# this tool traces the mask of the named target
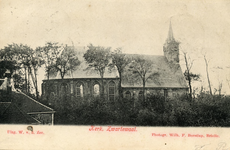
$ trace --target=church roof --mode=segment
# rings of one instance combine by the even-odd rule
[[[78,58],[81,62],[81,63],[77,68],[76,70],[71,73],[73,74],[66,74],[64,78],[64,79],[75,78],[100,78],[99,72],[96,71],[92,68],[88,68],[88,64],[85,60],[83,56],[87,49],[87,47],[75,47],[75,49],[77,53]],[[117,70],[110,70],[107,68],[106,68],[104,76],[104,78],[117,78],[119,76]],[[53,79],[59,79],[61,78],[60,75],[55,76]],[[52,77],[50,78],[52,79]]]
[[[131,58],[135,58],[139,57],[143,58],[152,62],[152,66],[151,73],[157,73],[158,75],[157,77],[150,79],[146,81],[146,87],[157,88],[187,88],[187,84],[183,75],[180,65],[178,64],[169,63],[166,58],[165,56],[149,55],[129,54],[131,55],[126,55]],[[134,72],[127,71],[127,72],[123,74],[122,83],[122,87],[142,87],[142,81],[140,77],[132,73]],[[127,66],[126,70],[128,70],[128,67],[130,66]]]
[[[166,56],[152,55],[130,54],[126,54],[127,57],[132,58],[140,57],[151,61],[153,65],[152,72],[155,72],[159,74],[158,78],[152,79],[147,80],[146,85],[146,87],[157,88],[187,88],[187,84],[183,75],[181,68],[179,64],[173,64],[168,62]],[[100,78],[100,76],[98,72],[91,68],[92,69],[87,69],[88,65],[83,56],[87,49],[87,47],[75,47],[76,50],[78,55],[78,58],[81,62],[80,67],[79,65],[76,71],[74,71],[71,75],[67,75],[63,78],[65,79],[76,78]],[[129,69],[127,65],[125,73],[122,76],[122,87],[142,87],[142,82],[140,78],[140,77],[135,76],[132,72],[128,71]],[[104,76],[104,78],[118,78],[119,76],[118,71],[114,69],[110,71],[107,67]],[[60,79],[60,75],[54,78],[56,79]],[[173,34],[172,37],[170,38],[173,38]]]

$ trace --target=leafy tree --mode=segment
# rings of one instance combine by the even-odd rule
[[[66,73],[71,72],[75,70],[76,70],[77,66],[81,65],[80,64],[80,61],[79,61],[76,53],[73,48],[69,47],[66,45],[60,55],[57,55],[56,61],[54,65],[55,69],[60,73],[62,80],[66,74]]]
[[[1,67],[1,72],[5,73],[6,69],[10,70],[11,74],[11,76],[16,77],[19,75],[21,76],[22,75],[20,70],[22,69],[23,65],[23,61],[21,55],[23,54],[21,54],[24,47],[28,47],[28,46],[20,44],[20,45],[14,43],[6,46],[0,51],[1,61],[1,65],[2,63],[3,67]],[[25,83],[24,85],[26,85],[23,89],[27,89],[27,82],[27,78],[24,79]],[[20,84],[22,83],[17,83],[17,81],[23,81],[21,80],[14,80],[17,78],[13,78],[15,83],[16,84]],[[26,74],[24,72],[25,76],[26,78]],[[20,71],[20,75],[19,73]]]
[[[143,97],[144,102],[145,100],[145,87],[147,80],[152,79],[158,78],[159,74],[160,73],[152,71],[154,70],[154,69],[153,65],[151,61],[140,57],[135,57],[137,58],[133,58],[133,59],[129,68],[130,68],[130,69],[133,73],[134,74],[140,77],[142,81],[143,87],[142,85]]]
[[[40,63],[41,62],[38,57],[36,51],[33,50],[33,49],[26,45],[20,44],[16,44],[14,43],[7,46],[3,49],[2,50],[0,56],[1,54],[1,59],[6,63],[8,63],[4,65],[6,69],[7,64],[12,66],[7,68],[11,71],[13,79],[14,79],[14,84],[15,84],[17,88],[21,88],[21,89],[26,91],[28,94],[30,85],[29,84],[30,80],[32,80],[32,82],[34,86],[37,98],[38,98],[38,94],[37,77],[37,71],[40,66],[41,66]],[[24,68],[24,79],[21,78],[22,74]],[[22,83],[21,82],[25,82],[22,86]]]
[[[4,47],[4,49],[1,49],[0,54],[1,67],[0,71],[2,75],[5,73],[6,69],[10,70],[11,74],[17,70],[21,69],[20,68],[20,64],[21,66],[19,59],[18,60],[18,55],[17,46],[19,45],[12,43],[14,44],[9,44],[9,45]]]
[[[122,53],[122,49],[121,48],[117,48],[111,55],[112,59],[112,63],[110,65],[111,68],[116,67],[117,70],[119,74],[119,95],[122,96],[122,91],[121,84],[122,78],[122,74],[125,70],[125,67],[131,62],[129,58],[127,57],[126,56],[126,55]]]
[[[89,68],[92,68],[98,72],[101,78],[102,84],[102,91],[101,93],[103,97],[104,95],[104,84],[103,77],[104,79],[105,68],[108,67],[109,63],[110,55],[110,47],[104,48],[106,47],[97,46],[93,46],[91,43],[88,47],[88,49],[84,55],[85,60],[86,60],[89,65]]]
[[[50,77],[50,75],[53,75],[51,74],[56,72],[54,71],[53,70],[55,65],[54,65],[57,60],[56,60],[62,51],[61,46],[57,43],[51,42],[47,42],[44,47],[39,47],[37,48],[38,56],[40,57],[43,62],[45,66],[45,70],[48,81]]]

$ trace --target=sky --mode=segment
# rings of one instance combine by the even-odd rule
[[[26,44],[33,48],[45,45],[46,42],[50,41],[77,46],[87,46],[90,42],[94,45],[106,46],[114,48],[121,47],[125,53],[131,53],[153,55],[163,55],[163,46],[168,34],[169,24],[171,19],[174,36],[175,39],[180,42],[180,63],[183,71],[185,67],[183,56],[183,52],[186,52],[193,62],[192,73],[201,74],[201,82],[194,82],[194,86],[198,87],[203,86],[207,87],[206,69],[203,57],[205,55],[209,62],[209,72],[213,90],[218,87],[219,83],[223,82],[223,93],[230,94],[230,43],[228,42],[230,38],[230,2],[222,0],[186,0],[182,1],[132,0],[127,0],[123,1],[119,0],[46,0],[20,0],[16,1],[10,0],[0,0],[0,48],[4,48],[7,44],[16,43]],[[39,71],[39,86],[44,78],[44,71]]]

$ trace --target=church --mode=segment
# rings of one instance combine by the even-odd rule
[[[184,76],[179,63],[179,42],[176,41],[173,35],[172,27],[170,22],[168,36],[163,46],[164,56],[154,55],[125,54],[126,56],[131,58],[140,57],[147,60],[151,61],[153,68],[160,76],[156,79],[146,81],[145,89],[146,93],[157,94],[167,97],[174,97],[178,95],[182,95],[188,93],[188,87]],[[78,54],[78,58],[81,62],[81,63],[77,70],[73,72],[71,76],[65,77],[63,80],[59,77],[47,80],[43,80],[42,87],[42,97],[48,99],[49,105],[55,105],[57,99],[62,98],[67,95],[73,100],[79,101],[88,99],[92,97],[100,96],[102,83],[100,76],[95,70],[86,70],[88,65],[83,56],[87,49],[87,47],[75,48]],[[141,79],[135,77],[132,73],[128,71],[128,67],[126,67],[127,72],[123,74],[121,84],[123,97],[127,99],[140,100],[143,94],[142,85]],[[119,75],[117,70],[109,71],[107,67],[104,76],[104,94],[105,98],[109,101],[114,101],[118,98],[119,94]]]

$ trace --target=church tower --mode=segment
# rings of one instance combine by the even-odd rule
[[[174,39],[173,32],[172,28],[171,21],[170,22],[168,36],[165,43],[163,47],[164,55],[167,59],[168,61],[172,63],[177,64],[179,63],[179,42],[178,42]]]

